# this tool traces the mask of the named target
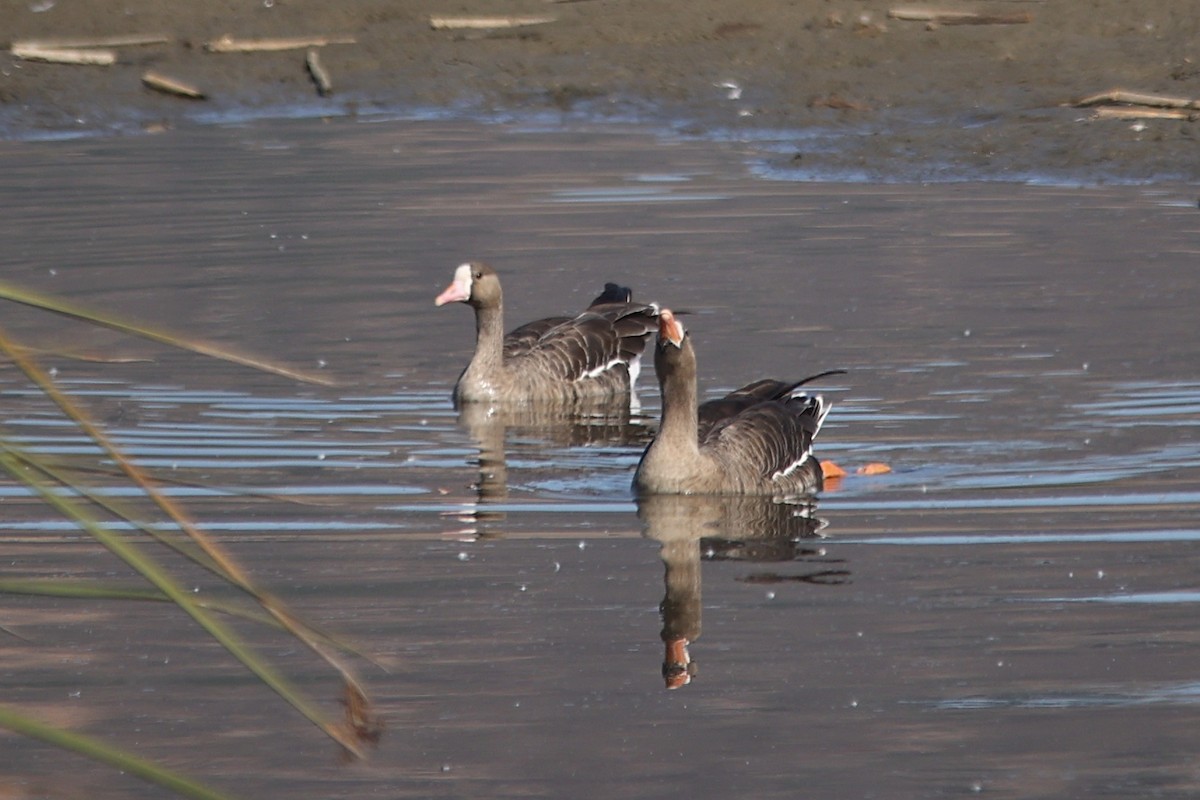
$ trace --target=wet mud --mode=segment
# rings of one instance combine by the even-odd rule
[[[39,0],[4,0],[3,15],[10,41],[161,33],[167,43],[121,48],[116,67],[82,67],[24,61],[0,53],[0,123],[8,137],[145,130],[254,115],[344,115],[385,113],[483,118],[540,118],[546,125],[600,120],[648,123],[702,136],[758,142],[770,166],[789,178],[847,180],[992,180],[1085,183],[1198,180],[1197,124],[1186,109],[1175,119],[1095,119],[1094,110],[1072,107],[1079,98],[1117,88],[1192,100],[1200,98],[1200,72],[1193,46],[1200,37],[1200,17],[1174,1],[1005,2],[920,6],[927,10],[973,13],[1010,24],[940,24],[902,18],[906,3],[760,0],[741,2],[640,3],[627,0],[438,6],[407,0],[378,0],[341,4],[278,0],[250,3],[137,0],[80,4]],[[226,35],[245,40],[270,37],[349,37],[355,43],[321,46],[321,63],[333,82],[334,93],[320,98],[305,65],[305,49],[250,53],[209,53],[205,46]],[[538,17],[553,21],[513,28],[434,30],[432,15],[455,17]],[[146,89],[140,78],[148,69],[194,85],[208,94],[201,102]]]

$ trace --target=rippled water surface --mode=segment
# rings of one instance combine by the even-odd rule
[[[808,185],[761,180],[736,147],[658,139],[635,132],[555,132],[428,123],[338,120],[204,128],[126,139],[0,145],[5,280],[326,374],[335,386],[303,384],[6,305],[4,330],[27,345],[118,442],[263,582],[323,627],[344,634],[374,661],[360,670],[390,727],[367,764],[342,765],[330,744],[170,607],[0,595],[0,703],[119,744],[243,797],[1046,797],[1193,797],[1198,791],[1196,713],[1200,673],[1200,483],[1200,217],[1193,188]],[[634,414],[573,420],[456,414],[447,397],[473,343],[470,310],[431,303],[461,260],[486,257],[503,275],[510,324],[581,308],[608,279],[632,285],[639,297],[686,310],[707,393],[755,380],[846,368],[821,389],[836,404],[818,445],[851,474],[827,487],[816,508],[664,500],[635,506],[628,483],[659,412],[653,374],[647,369]],[[66,576],[127,580],[124,566],[9,481],[0,485],[2,577]],[[124,501],[131,494],[95,450],[14,368],[0,370],[5,438],[30,450],[88,470],[99,494]],[[0,750],[0,795],[161,796],[135,780],[7,734]],[[244,625],[277,664],[336,711],[336,688],[322,667],[288,639]],[[870,461],[890,464],[889,475],[856,475]]]

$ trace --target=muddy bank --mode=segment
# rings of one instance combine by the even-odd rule
[[[7,49],[0,56],[0,124],[8,137],[48,132],[156,129],[235,115],[297,112],[344,114],[393,110],[633,119],[671,125],[695,134],[763,138],[768,164],[796,177],[930,180],[959,178],[1166,181],[1200,179],[1199,122],[1186,119],[1098,120],[1069,101],[1114,87],[1200,99],[1200,19],[1188,5],[1166,0],[1053,3],[1026,1],[975,3],[940,0],[924,8],[980,12],[994,19],[990,24],[929,24],[888,15],[912,3],[765,0],[638,3],[631,0],[588,0],[436,3],[407,0],[362,0],[351,5],[294,0],[194,3],[183,0],[104,0],[80,5],[58,0],[3,0],[8,40],[162,33],[166,43],[121,48],[115,67],[71,66],[17,60]],[[214,54],[204,45],[224,35],[246,38],[312,35],[353,37],[355,43],[325,45],[319,55],[334,92],[320,98],[304,65],[305,51]],[[430,15],[546,16],[554,21],[504,30],[434,30]],[[140,78],[148,68],[195,85],[208,94],[206,100],[187,100],[146,89]]]

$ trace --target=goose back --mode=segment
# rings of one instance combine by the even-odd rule
[[[708,432],[719,423],[736,415],[759,403],[767,401],[778,401],[783,402],[796,395],[800,387],[818,379],[834,375],[845,374],[844,369],[824,371],[793,382],[788,382],[771,379],[762,379],[732,391],[723,397],[707,401],[700,405],[698,427],[700,440],[704,440]]]
[[[553,328],[571,321],[573,317],[559,316],[535,320],[517,327],[505,335],[503,352],[507,358],[527,351],[532,348],[541,337]],[[587,311],[601,312],[632,304],[632,289],[610,282],[605,284],[605,290],[589,304]],[[645,339],[642,344],[643,351],[646,343]],[[639,349],[638,356],[642,353]]]

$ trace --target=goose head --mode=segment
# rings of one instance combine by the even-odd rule
[[[695,353],[690,343],[690,336],[673,311],[664,308],[659,311],[658,334],[654,357],[655,368],[665,392],[668,383],[684,385],[689,381],[694,382],[696,371]]]
[[[435,298],[435,305],[440,306],[453,302],[463,302],[477,308],[499,307],[502,297],[499,279],[495,271],[483,262],[468,262],[457,267],[452,281],[441,294]]]
[[[658,341],[660,350],[669,345],[681,350],[687,333],[683,326],[679,321],[674,313],[670,309],[662,308],[659,313],[659,322]]]

